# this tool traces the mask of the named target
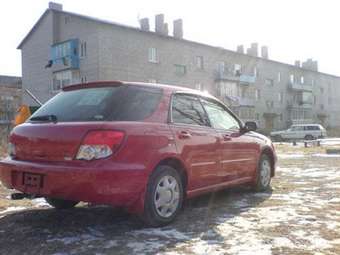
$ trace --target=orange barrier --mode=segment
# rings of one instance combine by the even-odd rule
[[[19,125],[23,123],[31,116],[31,112],[29,106],[25,105],[22,105],[17,111],[17,115],[15,116],[14,125],[15,126]]]

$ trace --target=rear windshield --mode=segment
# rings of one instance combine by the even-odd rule
[[[57,119],[58,122],[96,121],[137,121],[142,120],[151,115],[155,110],[162,96],[162,90],[158,88],[150,88],[141,86],[127,85],[123,85],[121,86],[92,88],[82,89],[71,91],[63,91],[50,100],[32,115],[31,119],[35,117],[54,115]]]

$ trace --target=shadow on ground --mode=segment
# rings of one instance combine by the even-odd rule
[[[214,232],[214,227],[219,224],[220,219],[232,218],[255,207],[271,197],[272,192],[252,194],[247,188],[237,188],[207,195],[187,201],[182,212],[173,224],[159,229],[147,229],[134,217],[122,211],[108,207],[78,207],[70,210],[34,209],[11,213],[0,219],[0,254],[92,254],[96,253],[109,254],[123,254],[144,253],[151,254],[168,250],[198,237],[204,239],[205,234],[208,240],[213,235],[214,242],[223,242],[223,238],[219,236],[218,232]]]

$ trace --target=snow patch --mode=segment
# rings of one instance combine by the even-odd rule
[[[51,207],[45,200],[44,198],[35,198],[37,199],[33,199],[31,200],[35,207]]]
[[[279,158],[284,159],[299,159],[307,156],[304,154],[278,154],[278,158],[281,159]]]
[[[2,211],[0,211],[0,215],[3,214],[5,214],[11,212],[21,211],[26,209],[28,208],[19,206],[17,207],[9,207],[6,209]]]

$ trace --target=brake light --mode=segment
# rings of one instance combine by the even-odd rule
[[[122,142],[124,137],[124,133],[120,131],[114,131],[102,130],[100,131],[90,131],[83,140],[82,144],[79,148],[76,158],[80,160],[91,160],[104,158],[108,157],[114,153],[118,148]]]

